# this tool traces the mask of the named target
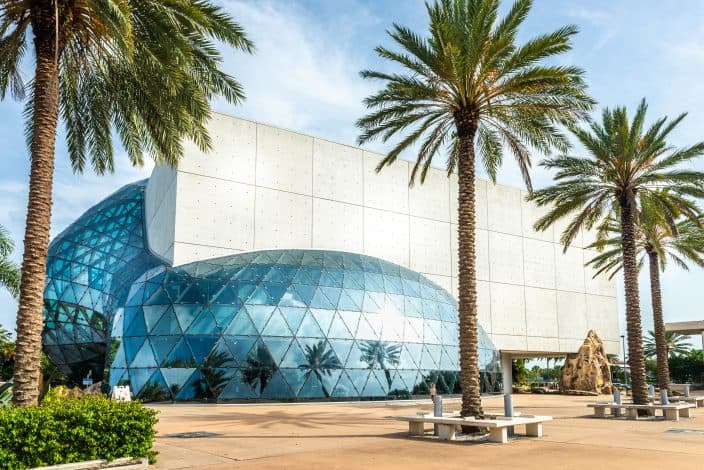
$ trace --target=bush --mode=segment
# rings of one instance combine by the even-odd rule
[[[78,398],[66,398],[49,393],[40,406],[23,408],[13,407],[0,410],[0,469],[20,469],[99,459],[112,460],[123,457],[147,458],[153,460],[155,453],[151,450],[157,421],[156,411],[146,408],[138,402],[124,403],[114,402],[102,396],[85,396]]]

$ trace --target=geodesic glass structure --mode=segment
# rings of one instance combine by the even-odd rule
[[[439,393],[458,393],[458,331],[456,302],[449,293],[416,272],[378,258],[352,253],[315,250],[271,250],[244,253],[172,267],[148,252],[143,219],[143,182],[125,187],[82,216],[54,241],[50,249],[49,281],[45,295],[47,324],[44,336],[48,355],[75,379],[89,371],[112,385],[129,384],[135,394],[147,400],[267,400],[406,397],[427,393],[430,383],[437,383]],[[480,362],[483,392],[500,392],[500,360],[492,343],[480,327]]]

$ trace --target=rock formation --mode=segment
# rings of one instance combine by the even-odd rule
[[[608,394],[612,392],[611,371],[603,343],[595,331],[590,330],[583,344],[577,353],[568,354],[561,372],[560,386],[562,391],[566,393],[575,392],[584,392],[597,394],[602,393]]]

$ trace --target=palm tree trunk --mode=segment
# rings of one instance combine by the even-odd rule
[[[658,385],[661,390],[669,390],[670,386],[668,356],[669,356],[662,306],[662,297],[660,285],[660,280],[659,261],[657,252],[648,249],[650,278],[651,302],[652,302],[657,364],[657,373]]]
[[[461,416],[483,417],[480,383],[480,373],[478,359],[478,322],[477,307],[475,233],[476,224],[475,203],[475,165],[474,142],[476,127],[471,116],[456,116],[456,124],[459,138],[458,175],[459,192],[458,196],[459,288],[459,336],[460,358],[460,377],[462,393],[462,403]]]
[[[621,202],[621,219],[623,264],[626,306],[626,316],[628,340],[628,354],[631,371],[632,393],[634,404],[646,404],[648,399],[645,365],[643,349],[642,330],[639,300],[638,271],[636,257],[635,229],[632,208],[628,202]]]
[[[43,327],[43,292],[45,284],[46,262],[49,243],[54,163],[55,140],[59,106],[59,76],[55,44],[55,27],[53,9],[49,1],[45,6],[36,8],[32,21],[36,60],[33,96],[33,132],[31,144],[31,162],[28,203],[17,324],[17,336],[13,391],[13,402],[19,406],[36,405],[38,400],[41,350],[41,335]]]

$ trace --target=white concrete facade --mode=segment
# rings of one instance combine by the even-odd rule
[[[187,153],[177,169],[156,167],[148,184],[146,199],[146,217],[150,247],[175,265],[251,250],[283,248],[315,248],[355,252],[375,256],[414,269],[457,295],[457,181],[440,169],[431,169],[424,185],[408,186],[411,164],[401,160],[377,174],[374,170],[382,156],[369,151],[217,113],[209,125],[214,148],[206,155],[190,142],[185,143]],[[538,233],[531,227],[543,211],[525,200],[526,192],[477,179],[477,263],[480,322],[499,350],[512,354],[557,354],[577,351],[589,329],[594,329],[605,341],[608,352],[618,354],[620,342],[615,284],[602,277],[595,279],[583,263],[593,255],[582,247],[589,242],[581,234],[565,254],[559,242],[560,228]]]

